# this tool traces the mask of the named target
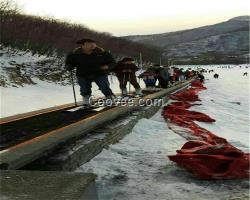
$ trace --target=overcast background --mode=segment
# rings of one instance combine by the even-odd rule
[[[218,23],[240,15],[248,15],[250,12],[249,0],[155,0],[151,1],[139,0],[128,0],[124,1],[114,0],[104,0],[106,1],[97,0],[17,0],[17,2],[26,13],[36,15],[56,17],[55,18],[83,24],[92,29],[104,32],[109,32],[116,36],[122,36],[127,35],[160,33],[186,29],[191,28]]]

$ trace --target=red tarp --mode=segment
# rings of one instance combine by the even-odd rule
[[[249,154],[243,154],[242,156],[234,157],[225,156],[221,155],[207,154],[178,154],[174,156],[168,156],[170,160],[174,161],[179,165],[185,168],[191,172],[199,178],[204,179],[240,179],[249,178]]]
[[[200,91],[206,89],[201,82],[196,81],[191,84],[192,88],[183,91],[171,96],[171,98],[180,101],[178,102],[174,102],[164,108],[162,114],[165,119],[169,119],[173,123],[183,127],[187,128],[196,136],[197,140],[187,141],[180,150],[177,150],[177,155],[169,156],[168,157],[179,165],[185,168],[201,179],[226,179],[249,178],[249,162],[250,154],[245,153],[228,143],[226,139],[217,136],[211,132],[197,125],[194,121],[209,122],[214,122],[215,120],[205,114],[199,112],[186,110],[195,104],[191,104],[186,101],[200,101],[197,94]]]
[[[180,108],[177,106],[173,105],[169,105],[164,108],[163,115],[170,119],[174,120],[174,117],[177,116],[183,118],[184,121],[188,121],[192,120],[204,122],[215,122],[215,120],[210,117],[209,116],[199,112],[186,110],[185,108]]]
[[[181,101],[200,101],[194,90],[189,89],[186,91],[180,92],[171,96],[170,95],[170,99]]]

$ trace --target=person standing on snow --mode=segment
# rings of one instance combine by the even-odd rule
[[[119,81],[119,84],[121,91],[122,96],[127,96],[128,94],[127,87],[126,89],[127,82],[131,83],[135,89],[136,95],[138,96],[142,96],[142,94],[140,86],[137,81],[135,73],[135,72],[140,69],[134,64],[134,59],[130,57],[125,57],[117,63],[117,64],[114,68],[114,72],[115,72],[117,77]]]
[[[163,67],[161,71],[160,72],[160,76],[158,77],[161,77],[157,80],[159,80],[159,85],[163,88],[167,88],[169,83],[169,78],[168,67],[167,65],[163,65]]]
[[[199,81],[203,83],[205,78],[203,74],[200,72],[199,71],[198,76]]]
[[[173,67],[169,67],[169,71],[168,72],[170,77],[170,81],[173,85],[174,79],[173,80],[174,75],[174,71]]]
[[[183,73],[183,68],[182,68],[180,69],[179,70],[179,81],[181,81],[181,82],[185,80],[184,71]]]
[[[110,87],[108,79],[108,70],[111,70],[115,63],[115,61],[110,53],[97,46],[96,42],[91,39],[82,39],[77,42],[80,46],[72,52],[67,55],[65,63],[66,65],[66,69],[69,70],[76,68],[76,74],[79,86],[80,86],[80,93],[82,97],[83,102],[83,106],[88,107],[91,105],[91,92],[92,82],[95,82],[98,86],[107,99],[114,100],[114,95]]]

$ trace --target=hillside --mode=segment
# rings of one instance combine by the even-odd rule
[[[0,78],[0,87],[24,87],[28,85],[35,85],[39,82],[43,81],[48,83],[52,83],[64,86],[66,85],[70,85],[70,80],[69,75],[64,68],[64,63],[63,59],[59,58],[55,55],[48,56],[36,54],[34,54],[29,50],[23,51],[16,49],[4,47],[0,45],[0,59],[1,57],[0,65],[0,69],[1,73]]]
[[[239,16],[241,17],[236,17],[224,22],[208,26],[187,30],[174,32],[159,34],[150,35],[146,35],[126,36],[125,38],[133,41],[138,42],[145,44],[154,45],[163,48],[163,56],[169,58],[178,58],[187,59],[193,57],[193,58],[197,57],[213,55],[226,58],[238,57],[242,62],[247,59],[247,54],[249,54],[249,16]]]
[[[97,44],[106,49],[111,51],[116,57],[131,56],[139,60],[140,51],[145,56],[146,61],[151,61],[158,60],[160,53],[158,48],[153,47],[121,38],[113,36],[111,34],[104,32],[98,32],[83,25],[79,24],[75,24],[58,20],[51,18],[44,18],[36,16],[27,15],[13,5],[3,1],[4,2],[0,2],[0,26],[1,44],[5,46],[9,46],[23,50],[29,49],[34,53],[49,55],[56,53],[61,56],[63,56],[77,47],[76,41],[83,38],[90,38],[96,40]]]

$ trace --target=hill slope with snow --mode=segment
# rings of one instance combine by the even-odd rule
[[[50,56],[50,57],[42,55],[36,54],[32,54],[32,52],[28,50],[26,51],[21,51],[16,49],[0,46],[0,59],[1,57],[0,66],[1,73],[0,80],[0,87],[21,87],[27,85],[33,85],[37,84],[37,80],[51,82],[62,85],[66,85],[70,83],[68,74],[64,68],[64,60],[61,58],[56,56]]]
[[[236,17],[224,22],[212,25],[206,26],[201,27],[193,29],[174,32],[158,34],[148,35],[140,35],[130,36],[124,37],[130,40],[151,45],[154,45],[163,48],[163,56],[170,57],[192,57],[199,56],[208,52],[213,52],[227,56],[247,56],[249,53],[249,22],[250,16],[239,16],[241,17]]]

